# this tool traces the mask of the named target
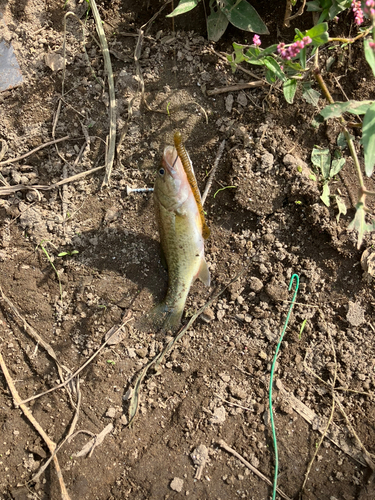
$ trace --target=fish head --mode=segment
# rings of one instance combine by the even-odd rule
[[[161,162],[157,172],[154,189],[154,197],[167,209],[173,209],[177,206],[185,202],[189,194],[190,187],[184,168],[175,148],[171,146],[167,146],[164,150]]]

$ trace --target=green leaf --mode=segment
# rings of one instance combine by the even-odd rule
[[[332,165],[329,174],[329,176],[332,178],[340,172],[343,167],[345,163],[345,159],[343,158],[339,158],[341,159],[335,159],[332,161]]]
[[[363,120],[362,135],[362,143],[364,148],[365,168],[365,173],[369,178],[372,174],[375,163],[375,102],[368,108]]]
[[[169,14],[165,17],[172,17],[183,14],[188,12],[197,6],[200,0],[180,0],[180,1],[177,7]]]
[[[364,51],[366,60],[370,66],[372,71],[375,77],[375,54],[373,49],[369,45],[372,40],[366,39],[364,41]]]
[[[326,182],[323,186],[323,191],[321,196],[319,197],[328,208],[330,205],[330,190],[328,182]]]
[[[311,84],[310,83],[306,83],[304,84],[303,85],[303,92],[302,96],[305,101],[315,106],[317,106],[319,101],[320,93],[315,90],[311,88]]]
[[[228,19],[223,12],[219,9],[214,10],[214,5],[216,5],[216,0],[210,0],[209,4],[210,8],[210,14],[207,18],[207,29],[208,39],[214,41],[218,41],[224,33],[229,23]]]
[[[268,56],[264,58],[264,65],[272,72],[282,81],[286,80],[286,78],[284,74],[276,60],[272,57]]]
[[[312,40],[312,42],[315,46],[319,46],[323,44],[328,42],[328,23],[324,22],[325,23],[318,24],[306,32],[305,36],[309,36]]]
[[[306,10],[312,12],[321,12],[322,10],[319,0],[314,0],[306,3]]]
[[[328,148],[324,148],[314,147],[311,156],[311,160],[314,166],[319,169],[324,180],[328,180],[330,176],[331,155]]]
[[[278,44],[274,44],[272,45],[271,45],[265,49],[258,49],[260,52],[260,58],[264,57],[277,51]]]
[[[363,203],[359,202],[356,207],[356,213],[353,221],[349,224],[348,229],[351,230],[356,229],[358,232],[357,248],[359,249],[362,243],[364,235],[369,232],[373,231],[375,228],[375,224],[367,224],[365,218],[366,212]]]
[[[224,0],[224,5],[221,9],[231,23],[236,27],[243,30],[257,33],[258,34],[269,34],[268,29],[254,8],[245,0]]]
[[[341,12],[351,7],[351,0],[333,0],[333,5],[330,7],[329,12],[329,19],[331,19],[331,20],[335,17]]]
[[[337,222],[339,222],[340,217],[341,213],[342,215],[346,215],[347,211],[347,207],[346,207],[345,203],[341,197],[337,195],[335,195],[335,199],[339,212],[337,216],[336,217]]]
[[[346,142],[345,134],[342,132],[340,132],[337,138],[337,146],[342,150],[348,147],[347,140]],[[354,136],[350,134],[349,135],[352,141],[354,138]]]
[[[292,104],[293,102],[297,87],[297,81],[294,79],[289,79],[284,82],[283,87],[283,91],[285,99],[289,104]]]
[[[272,85],[277,81],[277,78],[275,74],[272,70],[268,69],[265,76],[268,83]]]
[[[374,102],[369,100],[363,101],[358,101],[350,100],[346,102],[337,102],[333,104],[327,105],[319,114],[325,119],[337,117],[341,116],[343,113],[348,112],[357,115],[361,115],[366,113],[368,108]]]
[[[58,255],[58,257],[62,257],[68,255],[68,252],[60,252]]]

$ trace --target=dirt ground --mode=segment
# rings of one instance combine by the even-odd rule
[[[313,145],[334,149],[339,127],[334,122],[314,128],[311,120],[326,103],[321,97],[317,109],[303,100],[298,90],[294,106],[286,103],[279,85],[208,96],[206,91],[255,79],[239,70],[234,74],[217,52],[230,52],[233,41],[246,43],[250,35],[231,28],[217,45],[206,42],[203,5],[172,23],[162,12],[145,33],[140,63],[149,110],[141,101],[134,57],[138,29],[160,9],[161,2],[98,1],[111,53],[116,93],[118,138],[126,125],[124,140],[116,157],[109,188],[101,189],[104,169],[50,191],[23,189],[1,196],[0,201],[0,326],[1,352],[20,397],[25,399],[56,386],[61,380],[54,360],[31,335],[29,325],[52,347],[65,375],[86,363],[103,343],[107,332],[130,313],[135,320],[165,296],[168,275],[161,264],[151,192],[126,194],[126,188],[152,187],[164,145],[172,144],[174,131],[181,129],[202,189],[223,140],[227,142],[205,207],[211,234],[205,245],[212,281],[210,290],[197,281],[188,297],[184,322],[217,291],[223,289],[241,270],[245,271],[196,321],[161,364],[160,369],[147,375],[142,386],[139,412],[132,426],[128,428],[129,392],[140,372],[171,339],[152,331],[138,332],[130,320],[117,344],[105,346],[80,374],[81,404],[75,431],[83,431],[64,444],[56,455],[71,499],[237,499],[270,499],[271,488],[218,443],[222,440],[269,478],[273,477],[274,457],[268,407],[268,388],[271,364],[293,292],[287,289],[294,272],[300,279],[297,301],[278,357],[273,402],[279,452],[279,488],[292,499],[300,498],[302,483],[332,409],[332,384],[336,372],[333,423],[336,427],[336,444],[326,437],[310,470],[303,500],[375,499],[371,454],[375,454],[375,297],[372,278],[360,265],[363,252],[374,247],[375,236],[367,236],[359,251],[356,247],[356,234],[347,230],[354,213],[358,184],[349,155],[343,171],[331,184],[331,192],[341,194],[348,211],[338,222],[336,204],[327,209],[320,199],[321,185],[308,177]],[[0,37],[12,42],[23,76],[23,85],[0,94],[0,138],[9,146],[2,162],[22,155],[52,140],[52,126],[62,92],[61,58],[46,59],[47,54],[63,54],[63,17],[68,8],[85,21],[86,2],[55,0],[2,0]],[[7,185],[49,185],[104,164],[109,100],[102,55],[90,34],[96,35],[93,19],[89,14],[84,38],[79,22],[70,16],[67,26],[65,91],[54,137],[70,139],[42,149],[23,159],[0,166]],[[14,404],[4,374],[0,373],[0,499],[60,499],[60,484],[53,463],[36,480],[28,483],[50,455],[40,435]],[[374,81],[359,46],[320,53],[325,80],[336,100],[374,98]],[[78,399],[60,388],[27,404],[36,420],[55,443],[61,443],[72,424]],[[313,26],[310,12],[284,29],[284,3],[252,1],[271,32],[262,38],[264,45],[292,39],[295,27],[303,29]],[[110,424],[114,427],[90,456],[75,456],[92,437]],[[335,37],[353,33],[352,17],[344,15],[331,31]],[[202,444],[209,452],[200,480],[196,478],[195,449]],[[325,72],[326,57],[336,56],[329,74]],[[54,267],[60,276],[62,300]],[[355,141],[363,163],[358,134]],[[368,188],[374,190],[374,182],[366,180]],[[258,67],[247,67],[260,76]]]

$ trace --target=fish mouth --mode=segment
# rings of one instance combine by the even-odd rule
[[[166,168],[170,175],[173,175],[177,173],[176,164],[178,160],[178,155],[176,150],[175,147],[171,146],[166,146],[163,153],[162,161],[162,165]]]

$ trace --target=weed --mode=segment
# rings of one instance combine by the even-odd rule
[[[56,268],[53,263],[51,258],[47,250],[44,245],[44,243],[47,243],[47,240],[43,240],[37,245],[36,249],[37,249],[39,245],[40,247],[46,256],[56,275],[59,283],[60,297],[61,303],[63,302],[62,285],[59,274]]]
[[[316,107],[321,94],[329,103],[310,124],[316,128],[323,122],[330,119],[340,120],[341,130],[337,139],[338,150],[334,151],[334,158],[331,162],[331,153],[327,148],[315,147],[312,152],[311,160],[322,183],[322,191],[321,200],[326,206],[330,206],[331,200],[335,200],[338,210],[337,221],[341,214],[346,214],[346,206],[339,194],[331,194],[330,183],[343,167],[345,163],[342,153],[346,145],[354,162],[360,187],[355,216],[347,228],[358,232],[357,247],[361,246],[364,236],[375,229],[375,219],[366,206],[366,196],[375,196],[375,192],[366,188],[353,138],[348,129],[348,125],[362,128],[361,144],[363,148],[365,175],[371,177],[375,164],[375,100],[335,102],[332,97],[322,77],[319,65],[319,49],[324,45],[333,51],[325,65],[325,70],[329,70],[335,60],[335,54],[358,41],[362,41],[366,60],[375,76],[375,0],[369,0],[365,2],[346,0],[312,0],[306,3],[306,10],[319,13],[317,23],[310,29],[303,32],[296,28],[293,41],[287,44],[283,42],[264,48],[259,47],[262,43],[258,35],[254,36],[252,45],[247,46],[233,43],[233,53],[226,56],[234,71],[241,62],[264,67],[266,80],[272,85],[282,82],[284,98],[289,104],[293,104],[298,87],[301,91],[302,98]],[[339,14],[351,8],[353,10],[355,22],[358,27],[358,35],[352,38],[330,38],[328,21],[333,20]],[[345,118],[348,114],[357,117],[363,115],[363,123],[353,123]],[[321,93],[314,89],[312,78],[319,84]],[[370,25],[362,28],[365,17],[370,21]]]
[[[233,188],[237,188],[237,186],[225,186],[225,187],[218,189],[215,193],[213,197],[215,198],[218,193],[224,190]]]
[[[71,251],[64,251],[59,253],[58,256],[58,257],[71,256],[78,254],[80,252],[77,250],[73,250]]]

